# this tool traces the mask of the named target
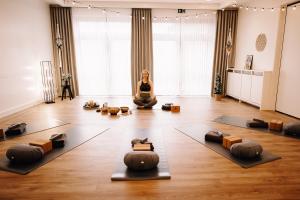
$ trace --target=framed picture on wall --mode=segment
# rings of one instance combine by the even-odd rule
[[[253,56],[254,55],[247,55],[246,59],[245,68],[245,69],[250,70],[252,70]]]

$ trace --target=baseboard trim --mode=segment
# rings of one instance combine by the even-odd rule
[[[12,115],[16,113],[26,109],[37,105],[42,103],[44,101],[40,100],[36,100],[23,104],[7,109],[3,111],[0,111],[0,119],[1,119],[10,115]]]

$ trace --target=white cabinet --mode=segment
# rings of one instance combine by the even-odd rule
[[[262,98],[263,81],[263,76],[255,75],[253,75],[252,78],[252,83],[250,99],[251,103],[252,103],[259,106],[261,104]]]
[[[267,107],[266,102],[267,99],[263,99],[263,91],[268,89],[267,85],[269,81],[267,81],[267,79],[270,75],[271,72],[260,72],[249,70],[228,70],[227,87],[226,95],[233,97],[241,101],[242,101],[258,106],[262,109],[268,108]]]
[[[251,97],[251,87],[252,79],[252,75],[246,74],[241,74],[241,92],[240,99],[244,101],[248,101]]]
[[[239,98],[240,97],[241,87],[241,77],[239,73],[228,73],[227,84],[227,95],[231,96],[235,98]]]

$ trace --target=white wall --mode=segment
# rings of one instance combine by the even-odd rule
[[[244,68],[246,59],[246,55],[253,55],[253,69],[263,71],[272,71],[274,67],[275,54],[277,37],[278,30],[279,16],[280,10],[278,9],[274,11],[267,10],[263,11],[257,10],[257,11],[242,9],[240,9],[239,12],[237,34],[236,51],[235,68]],[[256,51],[256,37],[261,33],[265,33],[267,38],[267,44],[265,50],[261,52]],[[268,0],[260,0],[260,5],[272,7],[272,1]],[[253,3],[248,6],[260,6]]]
[[[40,61],[45,60],[52,60],[51,28],[50,23],[50,13],[48,3],[42,0],[1,0],[0,3],[0,64],[0,118],[30,106],[38,103],[42,101],[41,88]]]

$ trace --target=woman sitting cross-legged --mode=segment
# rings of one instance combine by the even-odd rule
[[[142,73],[141,80],[138,82],[137,87],[137,92],[134,99],[134,103],[139,106],[136,108],[141,109],[151,109],[157,102],[156,98],[153,93],[153,84],[151,80],[150,79],[150,74],[147,70],[143,70]]]

